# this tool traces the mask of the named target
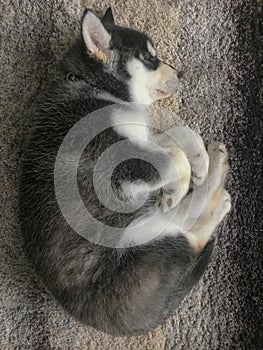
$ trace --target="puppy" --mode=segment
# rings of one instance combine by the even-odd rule
[[[153,101],[170,95],[175,91],[178,83],[178,74],[175,68],[163,62],[156,56],[153,43],[149,36],[133,29],[124,28],[115,24],[111,9],[108,9],[101,21],[90,9],[84,12],[81,24],[81,36],[65,56],[58,68],[56,75],[39,97],[36,112],[36,124],[33,128],[23,160],[20,203],[20,218],[26,253],[47,287],[66,311],[81,322],[113,335],[136,335],[152,330],[173,314],[174,309],[200,278],[208,265],[213,249],[213,241],[208,242],[213,231],[230,209],[230,197],[224,189],[224,181],[227,170],[227,152],[223,145],[215,143],[210,145],[207,153],[200,137],[187,127],[176,128],[167,133],[156,136],[152,135],[147,118],[146,109]],[[91,140],[83,146],[82,141],[86,139],[88,134]]]

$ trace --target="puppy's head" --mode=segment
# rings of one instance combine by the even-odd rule
[[[85,10],[82,21],[82,37],[86,47],[88,55],[99,62],[103,67],[104,71],[110,72],[114,77],[128,85],[131,98],[133,102],[144,103],[149,104],[158,99],[164,98],[172,94],[176,90],[178,83],[178,78],[176,70],[171,66],[161,61],[156,55],[153,43],[149,36],[141,32],[135,30],[122,27],[116,25],[114,19],[111,9],[109,7],[101,21],[91,10]]]

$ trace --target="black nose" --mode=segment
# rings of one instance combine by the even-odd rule
[[[178,79],[181,79],[183,77],[184,73],[182,71],[178,71],[177,74]]]

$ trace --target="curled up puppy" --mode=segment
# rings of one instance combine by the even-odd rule
[[[140,334],[154,329],[173,313],[178,304],[198,281],[204,272],[211,258],[214,242],[210,240],[212,233],[230,209],[230,197],[223,187],[227,170],[227,151],[221,143],[210,144],[207,152],[200,136],[187,127],[179,127],[157,136],[152,135],[146,111],[147,107],[154,101],[171,95],[177,88],[179,74],[175,68],[157,58],[152,40],[144,33],[116,25],[111,10],[108,9],[101,21],[90,9],[84,12],[81,24],[81,36],[69,50],[59,66],[55,76],[38,99],[35,118],[37,123],[32,129],[27,149],[23,158],[20,203],[20,218],[24,241],[25,252],[34,265],[38,274],[65,311],[83,323],[115,335],[131,335]]]

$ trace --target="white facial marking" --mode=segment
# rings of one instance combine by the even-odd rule
[[[155,51],[153,47],[149,41],[147,41],[147,48],[150,54],[154,57],[156,56],[156,55]]]
[[[143,62],[139,59],[134,57],[129,60],[126,66],[127,70],[131,77],[129,81],[128,80],[129,91],[133,102],[150,105],[154,101],[167,96],[174,92],[177,85],[178,79],[176,75],[176,71],[168,65],[161,63],[156,70],[152,70],[146,67]]]
[[[154,88],[158,83],[156,72],[148,70],[140,60],[133,57],[127,64],[127,69],[131,77],[129,83],[130,91],[133,101],[135,102],[149,105],[155,100],[154,96],[151,96],[151,88]]]

